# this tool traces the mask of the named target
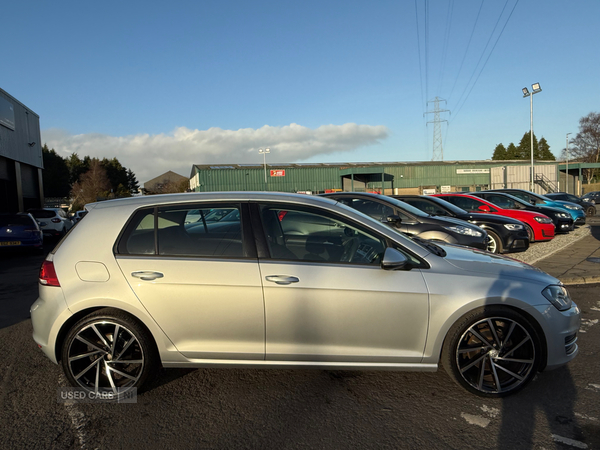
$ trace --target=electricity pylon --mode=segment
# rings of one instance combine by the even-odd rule
[[[429,101],[426,103],[434,103],[434,111],[428,111],[424,114],[434,114],[434,120],[427,122],[427,124],[432,123],[434,124],[433,138],[433,152],[432,161],[438,160],[443,161],[443,146],[442,141],[441,122],[449,122],[446,120],[440,120],[440,113],[446,112],[450,113],[450,111],[445,109],[443,110],[440,109],[440,101],[446,102],[447,101],[436,96],[433,101]]]

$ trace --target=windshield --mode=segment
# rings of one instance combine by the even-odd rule
[[[435,197],[427,197],[427,200],[432,201],[439,205],[443,208],[450,211],[454,214],[457,215],[462,215],[467,214],[469,213],[465,210],[445,200]]]
[[[424,217],[429,217],[430,215],[411,205],[407,203],[391,197],[388,197],[384,200],[389,204],[398,207],[398,208],[415,216]]]

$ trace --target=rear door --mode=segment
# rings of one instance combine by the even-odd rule
[[[129,284],[144,306],[184,356],[194,359],[263,360],[265,351],[265,332],[263,294],[256,252],[250,229],[242,212],[248,205],[215,203],[153,208],[138,211],[131,220],[117,247],[117,261]],[[237,219],[226,223],[203,220],[213,211],[226,209],[225,215],[237,210]],[[196,220],[192,223],[188,214]]]

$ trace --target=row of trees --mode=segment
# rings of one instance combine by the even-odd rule
[[[497,145],[492,156],[492,160],[529,160],[531,157],[531,134],[528,130],[523,136],[518,146],[515,146],[512,142],[506,147],[501,143]],[[545,138],[543,137],[538,141],[534,132],[533,137],[534,160],[555,160],[555,155],[550,151],[550,147]]]
[[[575,137],[569,141],[569,161],[588,163],[596,163],[600,162],[600,113],[592,112],[579,120],[579,131]],[[582,169],[582,174],[589,184],[594,178],[598,178],[599,169]],[[561,159],[566,160],[566,148],[561,151]]]
[[[129,169],[123,167],[116,157],[111,159],[105,158],[101,160],[87,156],[82,159],[75,153],[66,158],[61,157],[54,149],[49,149],[45,143],[42,149],[44,165],[44,175],[43,180],[45,197],[70,197],[73,201],[73,209],[81,209],[86,203],[95,202],[99,198],[113,198],[128,197],[139,191],[139,184],[133,172]]]
[[[592,163],[596,163],[600,162],[600,113],[592,112],[579,120],[579,131],[575,137],[569,141],[569,152],[568,159],[573,162]],[[531,157],[531,147],[530,132],[526,132],[523,136],[518,146],[511,143],[506,147],[502,144],[498,144],[494,150],[492,160],[529,160]],[[547,142],[543,137],[538,142],[534,132],[534,159],[539,160],[556,160],[555,156],[553,155]],[[600,169],[594,168],[582,169],[582,174],[588,184],[597,179]],[[560,160],[567,160],[566,148],[562,148],[560,156]]]

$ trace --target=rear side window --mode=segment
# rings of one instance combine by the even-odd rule
[[[13,226],[28,226],[32,228],[36,228],[35,224],[31,218],[25,215],[0,215],[0,226],[4,227]]]
[[[117,250],[119,254],[141,255],[212,257],[242,257],[246,254],[242,234],[242,225],[239,205],[223,205],[199,208],[195,206],[169,206],[140,210],[132,218],[118,243]]]

